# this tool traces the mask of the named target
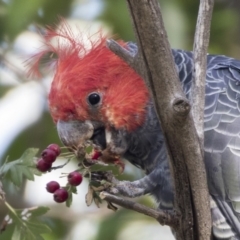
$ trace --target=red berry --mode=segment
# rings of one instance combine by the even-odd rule
[[[56,203],[61,203],[66,201],[68,198],[68,193],[66,189],[62,188],[59,189],[54,192],[53,198],[54,196],[54,201],[58,202]]]
[[[71,172],[68,176],[68,180],[69,184],[73,186],[77,186],[81,184],[82,180],[83,179],[81,174],[79,172],[75,171],[76,172]]]
[[[36,166],[39,171],[44,172],[48,171],[51,167],[53,165],[51,163],[44,161],[41,157],[37,162]]]
[[[57,155],[56,152],[50,149],[45,149],[42,153],[41,155],[44,161],[48,162],[49,163],[53,163],[56,159]]]
[[[49,149],[53,150],[56,154],[58,157],[60,155],[61,151],[61,150],[59,146],[60,145],[55,144],[51,144],[46,148]]]
[[[100,151],[97,151],[95,150],[92,156],[92,160],[98,160],[98,158],[102,155]]]
[[[52,181],[48,183],[47,182],[46,189],[49,193],[53,193],[60,188],[60,187],[59,183],[55,181]]]

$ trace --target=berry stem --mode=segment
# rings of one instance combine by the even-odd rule
[[[67,152],[65,153],[61,153],[61,156],[67,157],[71,157],[76,156],[72,153]]]
[[[54,170],[62,168],[69,163],[71,159],[69,159],[66,161],[67,162],[63,164],[58,166],[53,167],[52,166],[50,170]]]

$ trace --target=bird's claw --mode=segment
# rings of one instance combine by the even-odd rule
[[[118,190],[116,187],[119,183],[120,181],[116,179],[111,171],[106,172],[100,171],[96,171],[91,173],[91,181],[100,183],[100,187],[99,185],[97,188],[98,191],[102,191],[104,190],[110,193],[114,194],[118,194],[119,191]]]
[[[110,171],[104,172],[106,171],[95,171],[91,172],[91,180],[94,181],[98,182],[105,181],[112,183],[116,183],[119,182],[114,176],[112,172]]]

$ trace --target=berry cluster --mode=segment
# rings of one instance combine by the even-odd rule
[[[71,195],[72,193],[76,193],[76,186],[80,185],[83,179],[83,178],[82,174],[78,171],[73,171],[67,175],[67,179],[68,181],[66,185],[67,186],[60,186],[60,184],[56,181],[51,181],[46,185],[46,189],[48,192],[53,194],[53,198],[55,202],[60,203],[66,202],[67,206],[70,206],[72,197]],[[43,173],[51,170],[61,168],[66,165],[66,164],[58,166],[52,167],[52,165],[60,154],[62,152],[61,151],[60,147],[56,144],[50,144],[46,149],[42,151],[41,156],[37,161],[36,166],[37,169]],[[87,160],[93,165],[96,160],[100,160],[102,153],[99,151],[93,148],[89,154],[86,149],[84,149],[86,156],[85,154],[85,159],[89,159]],[[63,153],[63,154],[66,158],[67,155]]]
[[[41,157],[42,158],[38,159],[36,166],[39,171],[44,172],[45,172],[51,169],[52,165],[52,164],[60,154],[61,152],[61,151],[60,147],[56,144],[51,144],[41,153]]]
[[[62,187],[60,187],[59,183],[55,181],[51,181],[46,185],[46,189],[49,193],[53,193],[53,197],[55,202],[60,203],[64,202],[68,199],[69,195],[67,190],[67,186],[66,188]],[[68,174],[68,184],[71,186],[77,186],[81,184],[83,178],[81,174],[79,172],[75,171]]]

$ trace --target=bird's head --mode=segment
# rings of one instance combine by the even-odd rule
[[[149,98],[149,94],[146,85],[139,75],[121,59],[109,50],[106,46],[106,37],[101,36],[96,40],[91,40],[91,46],[86,47],[83,42],[79,41],[71,32],[68,28],[64,28],[59,32],[49,31],[45,38],[46,42],[47,50],[39,54],[34,63],[35,68],[41,57],[48,51],[57,55],[57,58],[54,78],[51,87],[49,95],[49,108],[53,119],[57,126],[59,134],[64,143],[68,145],[76,143],[86,129],[89,129],[86,138],[90,138],[99,129],[111,129],[124,130],[130,132],[142,125],[145,119],[146,107]],[[64,39],[64,45],[59,41],[56,47],[51,44],[53,38],[60,37]],[[127,44],[119,40],[121,45],[127,48]]]

